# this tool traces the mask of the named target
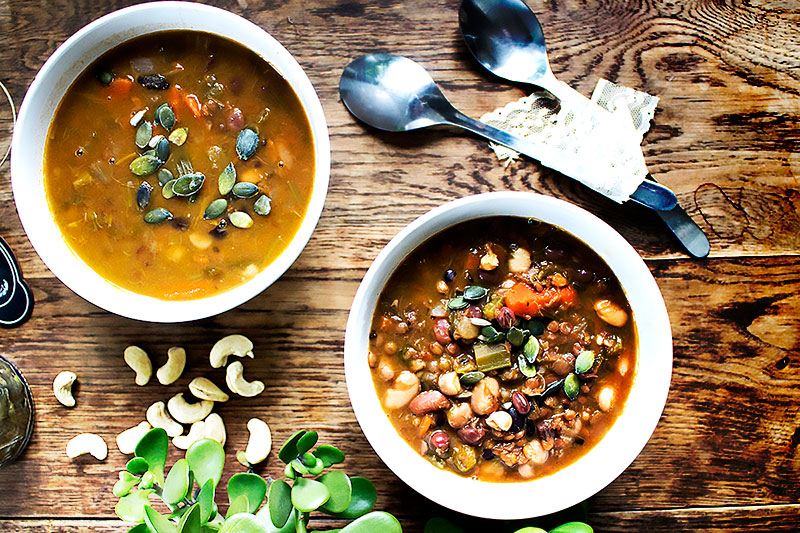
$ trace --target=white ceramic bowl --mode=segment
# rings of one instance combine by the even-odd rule
[[[345,365],[346,379],[352,405],[363,432],[376,452],[394,473],[419,493],[444,506],[464,514],[495,519],[522,519],[556,512],[589,498],[610,483],[626,469],[642,450],[656,427],[667,398],[672,368],[672,340],[669,320],[661,294],[647,267],[634,249],[614,230],[598,218],[577,206],[549,197],[529,193],[499,192],[469,197],[446,204],[427,213],[402,230],[380,253],[366,274],[356,294],[347,323],[345,342]],[[581,459],[554,474],[527,482],[511,483],[481,482],[438,469],[422,457],[397,433],[380,405],[367,361],[368,337],[377,300],[386,282],[403,259],[426,240],[448,227],[466,220],[496,215],[531,217],[552,224],[579,238],[601,256],[619,279],[631,305],[638,341],[637,374],[623,412],[603,439]]]
[[[330,145],[324,113],[316,92],[300,66],[287,50],[260,27],[230,12],[197,3],[181,2],[156,2],[126,8],[102,17],[83,28],[61,45],[45,63],[33,81],[22,104],[12,140],[11,172],[13,193],[21,221],[32,244],[46,265],[68,287],[91,303],[122,316],[153,322],[176,322],[193,320],[221,313],[242,304],[262,292],[283,274],[301,253],[315,228],[323,208],[330,174]],[[285,251],[253,279],[229,291],[199,300],[169,301],[141,295],[118,287],[95,273],[66,244],[50,212],[44,190],[43,165],[44,144],[52,118],[64,93],[85,68],[106,51],[132,38],[153,32],[179,29],[198,30],[226,37],[247,47],[269,62],[290,84],[298,96],[310,122],[316,154],[316,172],[310,203],[300,228]]]

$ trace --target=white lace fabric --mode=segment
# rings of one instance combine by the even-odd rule
[[[539,161],[544,165],[573,178],[619,203],[626,201],[647,176],[647,169],[641,150],[642,137],[648,130],[658,102],[657,97],[600,79],[590,100],[561,82],[554,101],[549,92],[537,91],[481,117],[481,121],[523,138],[542,147],[545,156]],[[508,165],[518,157],[518,153],[503,146],[489,143],[499,160]]]

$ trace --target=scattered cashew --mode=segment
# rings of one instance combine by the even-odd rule
[[[66,455],[70,458],[75,458],[83,454],[89,453],[94,457],[101,461],[106,459],[108,454],[108,449],[104,440],[98,435],[90,433],[83,433],[74,437],[67,443],[66,450]]]
[[[183,424],[191,424],[203,420],[211,413],[214,404],[212,401],[204,400],[191,404],[186,401],[182,392],[169,399],[167,406],[169,412],[175,420]]]
[[[143,436],[151,429],[151,425],[146,421],[144,421],[139,424],[124,431],[116,437],[116,443],[121,453],[126,454],[133,454],[136,446]]]
[[[168,385],[173,383],[178,380],[184,371],[186,359],[186,352],[184,348],[178,347],[172,347],[168,349],[168,360],[163,366],[158,369],[156,374],[159,382],[163,385]]]
[[[187,435],[180,435],[173,438],[172,441],[174,446],[179,449],[186,450],[196,442],[205,438],[205,422],[201,420],[193,423]]]
[[[219,340],[212,348],[210,355],[210,363],[213,368],[219,368],[225,365],[229,356],[234,355],[241,357],[254,357],[253,350],[253,344],[246,336],[235,334],[229,335]]]
[[[148,355],[144,350],[136,346],[128,346],[124,352],[124,360],[129,367],[134,370],[136,374],[135,383],[140,386],[146,385],[149,381],[152,375],[152,364]]]
[[[245,460],[252,465],[260,463],[265,460],[271,450],[272,442],[271,432],[267,423],[257,418],[253,418],[248,421],[247,428],[250,433],[248,444],[245,453]]]
[[[211,413],[204,421],[204,437],[214,440],[220,443],[220,445],[224,446],[226,442],[226,431],[223,420],[219,414],[215,413]]]
[[[175,437],[180,435],[183,433],[183,429],[182,425],[174,420],[167,412],[166,407],[162,400],[151,405],[146,412],[146,420],[155,428],[160,428],[164,429],[169,437]]]
[[[246,381],[243,376],[244,369],[241,362],[237,361],[228,366],[226,370],[226,382],[229,389],[233,392],[241,396],[248,397],[252,397],[261,394],[264,389],[264,383],[258,380],[250,382]]]
[[[61,371],[56,377],[53,382],[53,389],[56,399],[65,406],[69,407],[73,407],[76,403],[71,390],[73,384],[77,378],[76,373],[69,371]]]
[[[229,396],[210,380],[203,377],[196,377],[189,383],[188,387],[193,396],[202,400],[209,400],[215,402],[225,402],[229,400]]]

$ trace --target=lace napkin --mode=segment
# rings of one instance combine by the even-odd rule
[[[590,100],[560,82],[556,100],[548,91],[540,90],[482,116],[481,121],[514,134],[545,148],[545,155],[540,162],[577,180],[620,203],[626,201],[648,174],[640,146],[643,135],[648,132],[659,98],[600,79]],[[519,156],[518,152],[490,142],[497,158],[507,166]]]

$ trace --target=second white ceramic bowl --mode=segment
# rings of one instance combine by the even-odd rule
[[[376,452],[394,473],[419,493],[443,506],[468,515],[497,519],[522,519],[556,512],[589,498],[609,484],[625,470],[642,450],[656,427],[667,398],[672,370],[672,340],[669,320],[661,294],[649,270],[635,250],[614,230],[598,218],[577,206],[552,198],[530,193],[502,192],[469,197],[446,204],[422,216],[400,232],[379,254],[365,276],[356,294],[348,320],[345,339],[345,373],[351,403],[363,432]],[[395,430],[381,406],[367,361],[368,338],[377,301],[386,282],[403,259],[430,237],[459,222],[496,215],[531,217],[556,226],[579,238],[603,258],[617,277],[631,305],[638,343],[637,369],[634,383],[623,412],[603,439],[582,458],[554,474],[527,482],[493,483],[478,481],[438,469],[416,452]]]

